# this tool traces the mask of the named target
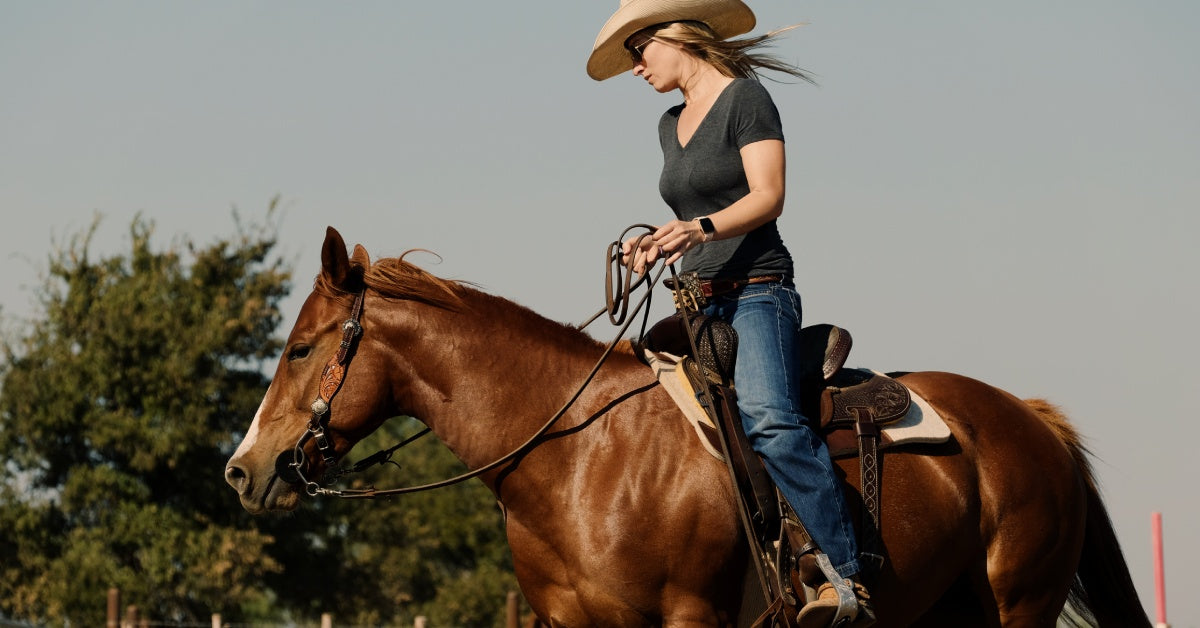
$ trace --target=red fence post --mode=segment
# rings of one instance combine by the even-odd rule
[[[1152,537],[1156,594],[1156,627],[1165,628],[1169,625],[1166,618],[1165,581],[1163,550],[1162,519],[1161,512],[1154,511],[1152,515]]]

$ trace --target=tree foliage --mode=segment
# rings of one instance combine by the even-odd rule
[[[226,497],[211,470],[220,468],[243,417],[252,415],[267,382],[259,366],[280,349],[273,334],[280,320],[278,302],[289,290],[289,273],[279,260],[268,259],[275,241],[262,233],[246,232],[199,249],[181,243],[163,252],[152,249],[153,225],[139,218],[130,227],[130,251],[124,255],[95,258],[90,245],[99,222],[52,254],[39,300],[41,313],[24,336],[4,345],[5,368],[0,397],[0,457],[4,458],[5,498],[0,518],[17,529],[0,550],[5,572],[0,581],[0,603],[7,614],[39,620],[67,620],[76,625],[96,625],[103,592],[114,585],[156,616],[166,619],[205,616],[226,603],[249,608],[270,597],[260,581],[281,566],[265,552],[245,552],[244,547],[266,547],[271,537],[221,508]]]
[[[130,227],[128,253],[104,257],[91,250],[97,223],[51,254],[44,283],[37,294],[40,311],[22,332],[4,342],[0,378],[0,530],[0,617],[77,625],[101,625],[105,592],[111,586],[157,621],[204,621],[215,611],[234,621],[276,621],[311,618],[324,611],[358,624],[409,623],[416,614],[429,615],[434,625],[485,626],[498,623],[505,592],[515,586],[499,513],[486,489],[477,483],[389,502],[312,502],[288,517],[250,518],[222,478],[222,469],[270,383],[263,370],[279,356],[279,305],[290,289],[290,271],[276,254],[272,227],[238,225],[237,235],[202,247],[184,239],[160,251],[152,245],[153,225],[139,217]],[[401,451],[405,472],[383,482],[442,478],[457,471],[458,463],[432,439]],[[396,419],[381,433],[412,431],[412,420]]]

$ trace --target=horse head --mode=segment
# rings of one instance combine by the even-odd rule
[[[295,509],[307,482],[319,480],[329,465],[393,414],[389,413],[392,400],[382,375],[384,355],[368,342],[359,342],[359,329],[370,329],[374,320],[368,314],[358,316],[366,290],[365,275],[371,266],[367,252],[358,244],[350,256],[339,232],[329,227],[322,249],[322,268],[290,334],[270,386],[241,444],[228,462],[225,472],[226,481],[238,491],[242,505],[251,513]],[[346,331],[348,326],[362,327]]]

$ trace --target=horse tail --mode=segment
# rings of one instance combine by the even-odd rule
[[[1085,483],[1087,504],[1084,543],[1076,574],[1068,593],[1067,609],[1060,619],[1074,626],[1126,627],[1152,625],[1139,598],[1109,515],[1101,497],[1087,449],[1077,431],[1058,407],[1044,400],[1032,399],[1024,402],[1038,414],[1068,448]]]

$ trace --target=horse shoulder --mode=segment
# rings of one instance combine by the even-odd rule
[[[682,604],[708,608],[723,595],[721,584],[739,562],[738,530],[728,478],[721,463],[705,452],[672,400],[641,367],[626,364],[617,356],[612,369],[581,401],[589,414],[572,433],[551,441],[555,469],[540,480],[543,491],[532,510],[515,505],[526,497],[517,495],[509,515],[509,538],[522,587],[531,589],[531,601],[548,617],[594,620],[622,616],[656,616],[668,596]],[[629,580],[662,585],[629,588]],[[536,451],[529,462],[542,462]]]

